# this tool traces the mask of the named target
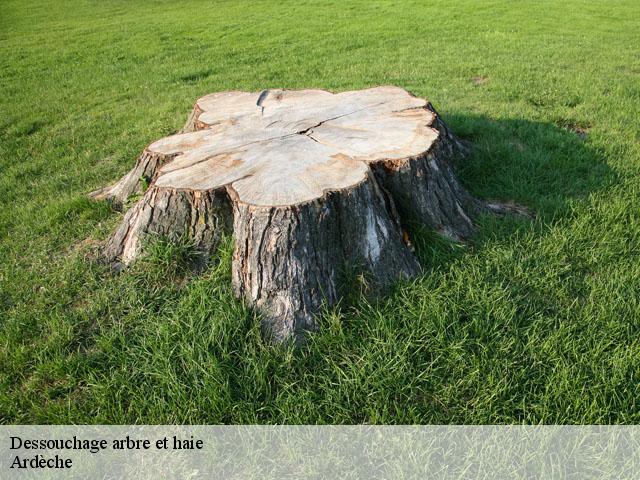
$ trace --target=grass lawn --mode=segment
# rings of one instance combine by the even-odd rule
[[[1,1],[0,10],[0,423],[640,423],[640,4],[637,0],[552,2],[342,1],[327,2],[223,1]],[[449,244],[429,232],[414,232],[425,274],[376,303],[365,300],[356,284],[343,305],[322,315],[322,329],[301,349],[266,345],[259,336],[258,317],[233,297],[230,287],[231,240],[226,241],[211,268],[198,276],[185,268],[186,249],[158,241],[147,258],[119,276],[94,260],[98,248],[123,217],[85,193],[116,180],[130,168],[145,144],[180,129],[196,97],[215,91],[315,87],[338,91],[391,83],[430,99],[454,132],[473,144],[472,156],[459,165],[458,174],[467,188],[479,197],[518,201],[538,213],[536,220],[482,218],[477,236],[470,245]]]

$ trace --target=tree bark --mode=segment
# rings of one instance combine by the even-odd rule
[[[346,269],[353,269],[366,277],[379,293],[397,281],[415,276],[420,268],[415,257],[403,241],[403,234],[397,219],[387,207],[387,201],[373,176],[369,175],[363,182],[345,191],[331,192],[321,198],[299,205],[280,207],[262,207],[234,201],[235,250],[233,260],[233,281],[236,293],[265,313],[263,324],[265,335],[279,341],[293,335],[300,338],[306,330],[314,330],[316,326],[314,316],[324,304],[330,306],[336,304],[342,295],[339,289],[342,275],[347,275]]]
[[[167,188],[150,187],[140,201],[126,213],[122,222],[109,241],[104,251],[106,260],[113,263],[118,262],[125,265],[130,263],[139,256],[148,237],[160,237],[175,241],[183,240],[191,245],[198,251],[205,253],[213,252],[217,246],[222,235],[230,230],[231,211],[228,199],[219,191],[192,191]]]
[[[89,195],[97,200],[108,200],[116,209],[122,209],[125,203],[130,196],[141,192],[144,188],[144,184],[149,185],[154,178],[156,173],[160,167],[171,160],[176,155],[167,155],[156,152],[145,150],[140,156],[137,161],[135,167],[117,182],[111,185],[92,192]]]

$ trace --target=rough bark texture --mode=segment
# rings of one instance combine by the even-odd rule
[[[98,200],[106,200],[110,202],[118,209],[122,208],[127,199],[132,195],[141,192],[145,182],[148,186],[152,181],[160,167],[171,160],[174,155],[168,155],[156,152],[145,150],[138,159],[134,168],[130,171],[116,183],[107,187],[91,192],[89,195]]]
[[[381,163],[373,167],[376,176],[384,187],[391,193],[405,222],[422,223],[454,241],[463,241],[471,237],[475,229],[473,221],[482,208],[481,202],[474,198],[461,186],[454,173],[451,163],[452,157],[446,153],[457,149],[445,137],[439,143],[433,146],[431,150],[416,158],[399,163],[393,162]]]
[[[341,297],[341,275],[346,271],[363,273],[375,292],[383,292],[398,279],[414,277],[421,270],[401,225],[417,221],[454,240],[466,240],[474,233],[474,220],[480,212],[522,212],[519,207],[475,199],[459,184],[452,167],[452,159],[463,154],[465,147],[452,135],[429,103],[393,86],[336,94],[317,90],[245,92],[229,92],[205,96],[197,102],[181,133],[155,142],[144,151],[133,170],[115,184],[92,194],[122,205],[130,195],[141,191],[142,179],[150,185],[141,200],[129,210],[105,249],[107,260],[127,265],[143,252],[145,237],[156,235],[172,239],[185,238],[206,255],[212,253],[224,231],[233,229],[235,241],[232,276],[235,293],[263,313],[264,334],[277,341],[303,337],[303,332],[317,328],[316,315],[323,305],[335,305]]]
[[[234,201],[235,251],[233,265],[233,280],[236,293],[265,313],[264,324],[265,335],[279,341],[293,334],[299,339],[303,332],[315,328],[314,316],[323,304],[334,305],[342,295],[339,288],[345,269],[354,268],[365,275],[380,292],[397,280],[409,278],[419,273],[419,263],[403,241],[402,231],[375,179],[369,175],[365,181],[347,191],[331,192],[319,199],[299,205],[283,207],[262,207]]]
[[[183,240],[190,243],[199,251],[209,253],[215,250],[222,234],[229,231],[231,214],[228,199],[221,192],[211,191],[190,191],[151,187],[140,201],[127,212],[121,224],[109,241],[105,249],[105,258],[111,262],[119,262],[126,265],[135,259],[141,252],[145,242],[149,236],[161,237],[176,241]]]
[[[199,115],[204,112],[196,103],[192,109],[185,124],[182,129],[179,133],[188,133],[196,131],[201,130],[208,127],[208,125],[204,123],[198,121]]]

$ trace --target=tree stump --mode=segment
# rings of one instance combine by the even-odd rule
[[[417,221],[456,241],[467,239],[474,231],[473,219],[482,211],[502,211],[500,206],[479,201],[462,188],[452,169],[451,159],[464,150],[428,102],[396,87],[380,87],[336,94],[319,90],[270,90],[256,93],[230,92],[210,94],[198,100],[182,133],[156,141],[145,149],[134,168],[117,183],[92,194],[119,204],[148,184],[143,197],[127,213],[105,249],[107,260],[127,265],[143,252],[145,235],[156,234],[174,239],[186,236],[198,250],[208,253],[215,249],[223,231],[233,229],[235,245],[232,272],[234,291],[262,313],[262,324],[267,335],[277,341],[292,337],[301,338],[303,332],[316,328],[315,315],[324,303],[332,306],[340,300],[340,276],[346,266],[365,275],[379,293],[399,279],[415,276],[421,270],[403,226],[410,220]]]

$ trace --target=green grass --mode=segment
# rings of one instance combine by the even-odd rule
[[[246,2],[54,1],[30,3],[6,0],[0,4],[0,423],[610,423],[640,423],[640,189],[640,4],[636,1],[453,2],[435,1]],[[226,242],[212,268],[196,276],[183,266],[191,252],[180,246],[158,243],[148,258],[118,276],[92,259],[96,249],[122,217],[84,194],[125,174],[145,145],[180,128],[195,98],[206,93],[230,89],[318,87],[335,90],[355,89],[393,83],[431,100],[454,131],[474,145],[473,154],[457,169],[462,182],[477,196],[518,201],[539,213],[536,221],[484,218],[472,245],[448,244],[428,232],[415,232],[425,275],[374,304],[354,293],[343,305],[322,315],[322,329],[300,350],[263,344],[255,314],[233,298],[230,286],[231,241]]]

